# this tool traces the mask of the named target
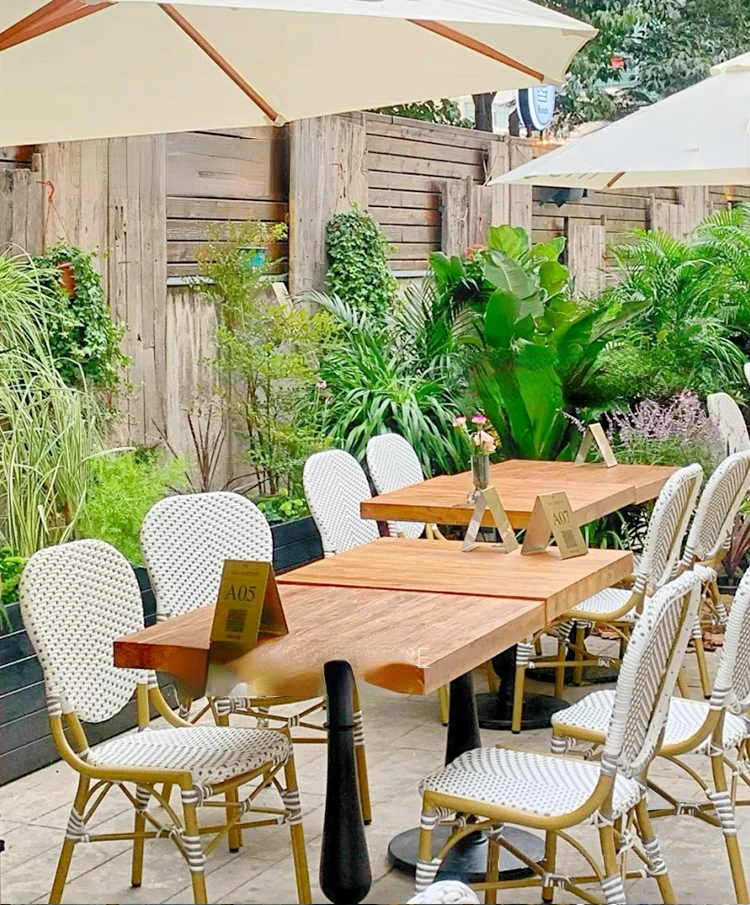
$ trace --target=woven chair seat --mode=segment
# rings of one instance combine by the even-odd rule
[[[578,612],[590,613],[605,616],[615,612],[628,602],[632,595],[630,590],[622,588],[607,588],[591,596],[575,607],[569,613],[574,614]],[[632,623],[636,621],[636,609],[632,609],[620,617],[618,621]]]
[[[589,799],[600,777],[601,764],[526,751],[500,748],[481,748],[466,752],[448,765],[425,778],[420,785],[420,794],[427,790],[468,800],[467,810],[471,809],[470,801],[515,809],[538,816],[552,817],[573,812]],[[618,775],[615,782],[613,798],[614,816],[619,816],[635,806],[642,796],[642,789],[635,780]]]
[[[196,726],[187,728],[150,729],[114,738],[92,747],[86,760],[91,764],[102,766],[141,767],[158,770],[181,770],[190,772],[196,784],[205,785],[217,784],[257,769],[266,764],[277,766],[286,762],[292,752],[292,746],[287,737],[277,731],[249,728],[213,726]]]
[[[422,892],[409,899],[407,905],[479,905],[479,899],[472,889],[460,881],[449,880],[435,883]]]
[[[566,710],[552,715],[553,734],[559,734],[563,726],[571,730],[582,729],[606,734],[611,721],[615,697],[615,690],[602,690],[593,692]],[[672,697],[662,745],[673,746],[683,743],[701,729],[709,713],[709,702]],[[727,712],[725,716],[723,731],[723,746],[726,751],[735,747],[750,734],[750,724],[743,718]],[[710,736],[689,753],[707,754],[711,743]]]

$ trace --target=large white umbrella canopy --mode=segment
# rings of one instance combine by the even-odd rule
[[[146,0],[52,0],[41,7],[39,0],[1,0],[0,5],[0,145],[31,144],[52,141],[269,123],[446,96],[562,82],[571,57],[596,33],[592,27],[526,0],[189,0],[175,4]]]
[[[496,182],[591,188],[750,184],[750,57],[749,53],[713,68],[711,77],[601,129],[574,140],[492,181]]]

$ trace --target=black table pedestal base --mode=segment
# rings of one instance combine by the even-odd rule
[[[523,730],[549,727],[553,714],[570,706],[567,702],[551,696],[533,693],[524,694],[521,726]],[[477,707],[480,728],[496,730],[510,730],[512,709],[508,709],[496,694],[490,693],[477,695]]]
[[[477,833],[458,843],[450,852],[442,864],[436,880],[459,880],[469,883],[480,883],[486,879],[487,857],[487,839],[483,833]],[[389,860],[395,868],[411,875],[415,875],[420,829],[414,828],[393,838],[389,845]],[[541,862],[545,855],[543,839],[522,830],[509,826],[504,828],[504,835],[510,843],[522,851],[534,862]],[[499,876],[500,880],[514,880],[529,876],[533,873],[523,862],[501,847]],[[450,833],[450,827],[438,827],[433,834],[433,852],[437,852],[446,842]]]

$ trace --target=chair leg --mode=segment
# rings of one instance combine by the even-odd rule
[[[499,680],[491,661],[487,661],[485,665],[489,692],[496,695],[499,690]]]
[[[677,685],[681,695],[683,698],[688,699],[691,697],[688,683],[684,668],[684,667],[679,670],[677,681]]]
[[[441,686],[438,690],[438,697],[440,720],[443,726],[447,726],[449,719],[449,693],[448,686]]]
[[[146,822],[145,811],[150,799],[150,792],[148,788],[139,785],[136,790],[136,805],[134,824],[134,838],[131,874],[131,884],[132,888],[138,888],[142,885],[144,854],[145,840],[144,835]]]
[[[599,827],[599,833],[604,865],[604,877],[601,882],[602,891],[604,895],[606,905],[626,905],[626,901],[622,877],[618,867],[613,827],[610,823]]]
[[[366,826],[372,822],[372,815],[364,732],[363,719],[360,704],[358,688],[355,681],[353,690],[354,726],[353,732],[354,738],[356,767],[357,771],[359,793],[363,819]]]
[[[718,754],[711,757],[712,772],[714,783],[714,791],[707,794],[714,807],[721,825],[730,865],[737,902],[746,905],[749,901],[747,884],[741,855],[738,842],[734,808],[727,784],[723,758]]]
[[[486,881],[489,883],[498,883],[499,877],[500,844],[494,833],[488,834],[488,847],[487,868]],[[497,888],[488,888],[485,892],[485,905],[496,905],[497,901]]]
[[[227,819],[238,816],[239,793],[237,787],[224,792],[225,801],[230,805],[235,805],[227,808]],[[242,830],[233,825],[228,831],[227,840],[229,851],[232,853],[237,853],[242,845]],[[229,727],[230,723],[228,714],[216,715],[216,721],[219,726]]]
[[[432,857],[433,843],[433,832],[439,821],[439,817],[436,811],[423,810],[421,815],[418,854],[416,869],[416,880],[415,887],[417,893],[422,892],[433,883],[440,867],[440,862]]]
[[[563,699],[565,680],[565,668],[564,664],[566,659],[568,649],[564,638],[558,638],[557,651],[557,655],[558,665],[555,671],[555,689],[554,693],[555,697]]]
[[[202,847],[195,804],[191,803],[195,795],[194,790],[182,791],[182,796],[184,823],[184,830],[183,843],[190,871],[194,901],[195,905],[207,905],[208,901],[205,878],[205,855]]]
[[[299,903],[303,905],[309,905],[312,901],[309,873],[303,827],[301,807],[294,758],[293,753],[289,758],[284,768],[285,778],[285,786],[284,799],[285,805],[290,814],[288,821],[290,828],[291,841]]]
[[[84,827],[82,818],[88,798],[90,780],[86,777],[80,776],[77,790],[54,879],[49,901],[51,905],[57,905],[61,900],[75,845],[79,842],[84,832]]]
[[[712,689],[708,669],[703,641],[701,625],[699,619],[696,619],[693,629],[692,638],[697,661],[702,691],[705,698],[710,698]]]
[[[574,634],[575,641],[574,658],[574,663],[577,661],[583,661],[584,657],[583,649],[585,644],[585,626],[581,623],[575,623]],[[583,681],[583,666],[579,665],[574,665],[572,675],[572,680],[575,685],[581,685]]]
[[[662,902],[666,905],[675,905],[676,899],[665,861],[662,855],[658,839],[655,834],[649,813],[647,800],[643,797],[636,806],[636,816],[644,851],[652,865],[650,873],[656,880],[661,894]]]
[[[545,874],[549,875],[554,874],[556,867],[557,843],[557,835],[552,831],[547,831],[545,835]],[[554,886],[547,887],[542,887],[541,898],[544,903],[552,903],[554,896]]]
[[[526,663],[517,661],[515,671],[515,680],[513,702],[513,706],[511,718],[511,731],[516,734],[521,732],[523,712],[523,704],[526,669]]]

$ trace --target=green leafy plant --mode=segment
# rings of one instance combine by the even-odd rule
[[[26,560],[18,552],[8,545],[2,545],[0,549],[0,579],[2,591],[1,598],[4,606],[18,601],[18,586]]]
[[[305,499],[291,496],[286,488],[282,488],[275,496],[256,501],[258,506],[271,524],[279,523],[301,517],[308,514],[309,510]]]
[[[320,372],[326,386],[323,414],[326,432],[336,444],[361,459],[371,436],[386,432],[399,432],[411,443],[420,458],[425,474],[448,473],[462,469],[468,460],[468,450],[449,425],[460,412],[455,400],[459,394],[460,342],[451,326],[451,317],[441,308],[434,284],[427,281],[423,286],[411,288],[393,313],[377,313],[360,310],[337,297],[314,294],[310,298],[335,318],[340,330],[321,360]]]
[[[374,111],[381,114],[399,116],[429,122],[449,125],[466,128],[473,128],[473,123],[462,116],[460,108],[456,101],[449,99],[440,99],[408,104],[403,104],[380,108]]]
[[[642,303],[642,310],[619,332],[617,345],[605,353],[597,392],[600,399],[630,401],[647,396],[671,396],[686,389],[702,396],[715,391],[744,392],[741,367],[746,356],[738,343],[744,342],[743,332],[750,322],[750,233],[747,214],[733,213],[727,217],[709,218],[691,240],[683,241],[659,232],[636,231],[636,242],[615,246],[610,250],[621,279],[603,295],[603,301],[618,304]]]
[[[601,366],[600,356],[613,330],[641,310],[638,304],[600,305],[575,301],[568,296],[568,269],[559,261],[566,245],[563,238],[532,246],[524,229],[498,225],[488,230],[487,247],[476,249],[465,259],[433,255],[431,262],[443,298],[451,299],[454,306],[466,305],[476,314],[468,327],[475,349],[471,366],[470,389],[498,433],[504,454],[533,459],[549,459],[565,452],[571,438],[571,424],[563,415],[587,404],[590,387]]]
[[[51,348],[57,368],[68,384],[79,385],[84,379],[89,387],[110,393],[116,391],[121,383],[121,370],[129,361],[119,348],[126,326],[114,324],[105,296],[101,276],[93,264],[95,255],[59,241],[43,255],[33,260],[49,290],[50,308],[48,315]],[[62,276],[64,268],[72,275],[72,295],[64,284]]]
[[[285,226],[253,222],[231,226],[224,239],[215,228],[209,231],[210,242],[201,256],[202,292],[218,306],[219,324],[216,332],[217,354],[214,363],[218,390],[229,413],[240,421],[247,444],[247,461],[256,474],[256,480],[248,489],[256,496],[274,496],[283,488],[294,494],[300,486],[302,465],[310,452],[327,444],[319,425],[318,357],[333,333],[332,319],[324,312],[310,313],[304,305],[276,297],[264,279],[274,264],[261,256],[248,256],[248,248],[264,247],[284,237]]]
[[[330,293],[337,296],[354,308],[380,315],[390,308],[397,296],[397,283],[390,270],[388,259],[388,244],[379,225],[367,211],[354,204],[350,210],[334,216],[326,227],[326,249],[330,263],[327,275],[327,288]]]
[[[94,479],[90,487],[80,521],[79,532],[82,537],[98,538],[114,546],[134,565],[142,562],[139,538],[142,522],[152,506],[172,491],[186,486],[184,460],[171,458],[165,461],[159,448],[142,448],[100,456],[93,463]]]

